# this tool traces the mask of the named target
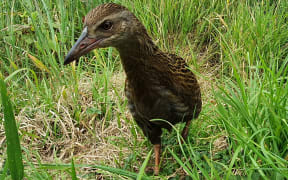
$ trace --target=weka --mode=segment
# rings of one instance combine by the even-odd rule
[[[171,129],[171,124],[175,124],[181,122],[186,122],[182,135],[185,140],[187,136],[191,120],[197,118],[201,110],[202,105],[200,88],[195,76],[189,69],[184,60],[176,55],[162,52],[152,41],[142,23],[137,19],[135,15],[126,8],[120,5],[112,3],[97,6],[87,14],[84,20],[84,28],[79,38],[66,57],[64,63],[67,64],[86,54],[90,51],[97,48],[114,47],[119,51],[122,63],[127,77],[125,84],[125,93],[128,100],[128,107],[134,119],[142,130],[144,134],[151,142],[154,146],[155,156],[155,161],[154,174],[158,175],[159,171],[162,128]],[[170,122],[160,121],[150,121],[153,119],[162,119]]]

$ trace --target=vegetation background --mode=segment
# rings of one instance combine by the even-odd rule
[[[126,107],[127,102],[123,93],[125,75],[122,68],[117,51],[112,48],[97,50],[81,58],[78,65],[63,66],[64,57],[82,31],[82,17],[90,10],[98,5],[109,1],[101,0],[9,0],[0,2],[0,76],[6,82],[18,127],[24,165],[24,178],[29,179],[73,179],[77,177],[81,179],[125,179],[129,178],[184,179],[288,179],[288,88],[287,84],[288,58],[288,0],[270,0],[158,0],[115,0],[114,2],[127,6],[141,20],[156,43],[163,50],[175,53],[186,59],[192,70],[197,74],[202,89],[204,105],[200,117],[192,123],[187,144],[179,145],[179,133],[184,125],[177,125],[171,133],[164,131],[161,165],[162,170],[159,176],[145,175],[144,166],[153,164],[153,158],[149,158],[152,147],[133,120]],[[0,110],[0,177],[9,179],[10,173],[7,169],[6,137],[4,131],[2,104]]]

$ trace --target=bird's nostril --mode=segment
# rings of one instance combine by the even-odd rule
[[[86,44],[85,43],[81,43],[79,48],[82,49],[86,47]]]

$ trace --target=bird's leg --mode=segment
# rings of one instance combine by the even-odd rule
[[[182,132],[182,134],[181,134],[184,140],[185,141],[188,135],[189,131],[189,127],[191,123],[191,120],[190,120],[188,121],[187,121],[185,126]]]
[[[159,174],[160,164],[160,158],[161,144],[154,144],[155,161],[155,163],[154,174],[157,175]]]

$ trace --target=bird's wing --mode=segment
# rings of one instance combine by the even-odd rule
[[[197,81],[196,77],[193,73],[189,68],[185,61],[185,60],[178,56],[173,54],[169,54],[161,58],[165,58],[166,63],[167,67],[165,70],[167,75],[168,75],[168,84],[166,80],[165,86],[171,91],[173,101],[178,103],[175,103],[176,109],[183,110],[187,109],[188,114],[195,114],[192,116],[197,117],[201,110],[202,105],[200,87]],[[165,79],[164,76],[163,79]]]

